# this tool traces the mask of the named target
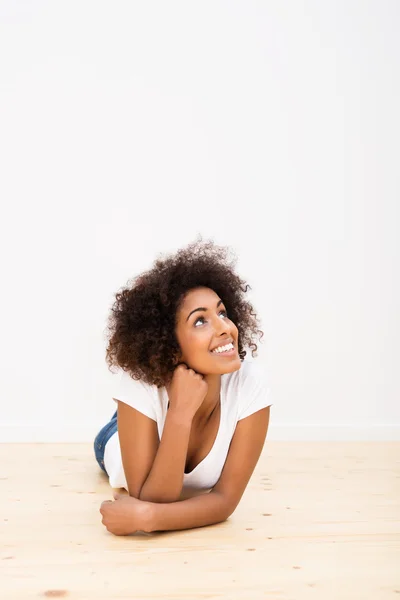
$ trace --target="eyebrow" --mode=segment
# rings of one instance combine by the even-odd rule
[[[208,309],[204,307],[199,307],[190,312],[186,320],[187,322],[189,318],[194,312],[199,311],[205,311],[205,313]],[[216,307],[217,309],[219,305],[223,303],[222,299],[217,303]]]

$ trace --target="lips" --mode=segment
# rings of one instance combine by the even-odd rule
[[[217,353],[215,352],[210,352],[214,355],[213,356],[217,357],[226,358],[234,356],[237,354],[236,349],[234,346],[233,348],[227,351],[225,351]]]
[[[233,339],[231,338],[224,341],[225,342],[220,343],[210,350],[211,352],[216,349],[216,348],[225,346],[230,343],[232,343],[235,348],[235,344]]]
[[[222,344],[218,344],[220,345],[215,348],[222,347],[228,344],[232,344],[233,346],[234,347],[227,351],[217,352],[210,351],[211,354],[216,357],[227,358],[237,356],[237,351],[235,343],[233,341],[229,342],[226,342]]]

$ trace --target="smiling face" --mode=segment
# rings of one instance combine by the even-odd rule
[[[195,371],[204,375],[229,373],[240,369],[241,363],[238,351],[238,330],[235,324],[230,320],[222,300],[212,289],[205,287],[199,287],[189,291],[185,296],[183,301],[177,312],[176,335],[181,351],[180,362],[184,362]],[[223,352],[215,353],[214,349],[225,346],[229,343],[233,343],[233,349]]]

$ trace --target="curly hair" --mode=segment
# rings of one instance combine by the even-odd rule
[[[118,367],[129,373],[132,378],[160,387],[171,380],[180,348],[175,333],[177,312],[187,292],[198,287],[209,287],[223,300],[229,316],[238,329],[238,351],[241,362],[246,355],[245,345],[252,350],[252,356],[257,355],[257,344],[253,341],[256,335],[261,339],[264,334],[259,328],[259,321],[251,303],[245,299],[245,294],[251,287],[233,271],[237,256],[230,259],[228,248],[215,245],[213,241],[203,242],[200,236],[186,247],[169,256],[164,257],[159,254],[152,268],[128,281],[128,285],[116,293],[115,298],[108,321],[109,342],[106,352],[106,361],[110,371],[112,366]]]

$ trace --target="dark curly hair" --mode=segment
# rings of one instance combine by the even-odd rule
[[[229,316],[238,329],[238,351],[241,362],[246,354],[244,345],[252,349],[252,356],[257,355],[257,346],[252,339],[257,336],[261,339],[264,334],[259,328],[258,318],[251,304],[243,297],[251,287],[233,271],[237,256],[230,260],[227,248],[215,245],[213,241],[203,242],[200,236],[186,247],[165,258],[158,254],[152,269],[144,272],[128,282],[128,286],[117,292],[108,321],[109,343],[106,352],[106,361],[110,371],[112,366],[118,367],[129,373],[132,378],[160,387],[170,381],[177,364],[176,360],[180,349],[175,333],[177,312],[187,292],[198,287],[209,287],[223,300]]]

